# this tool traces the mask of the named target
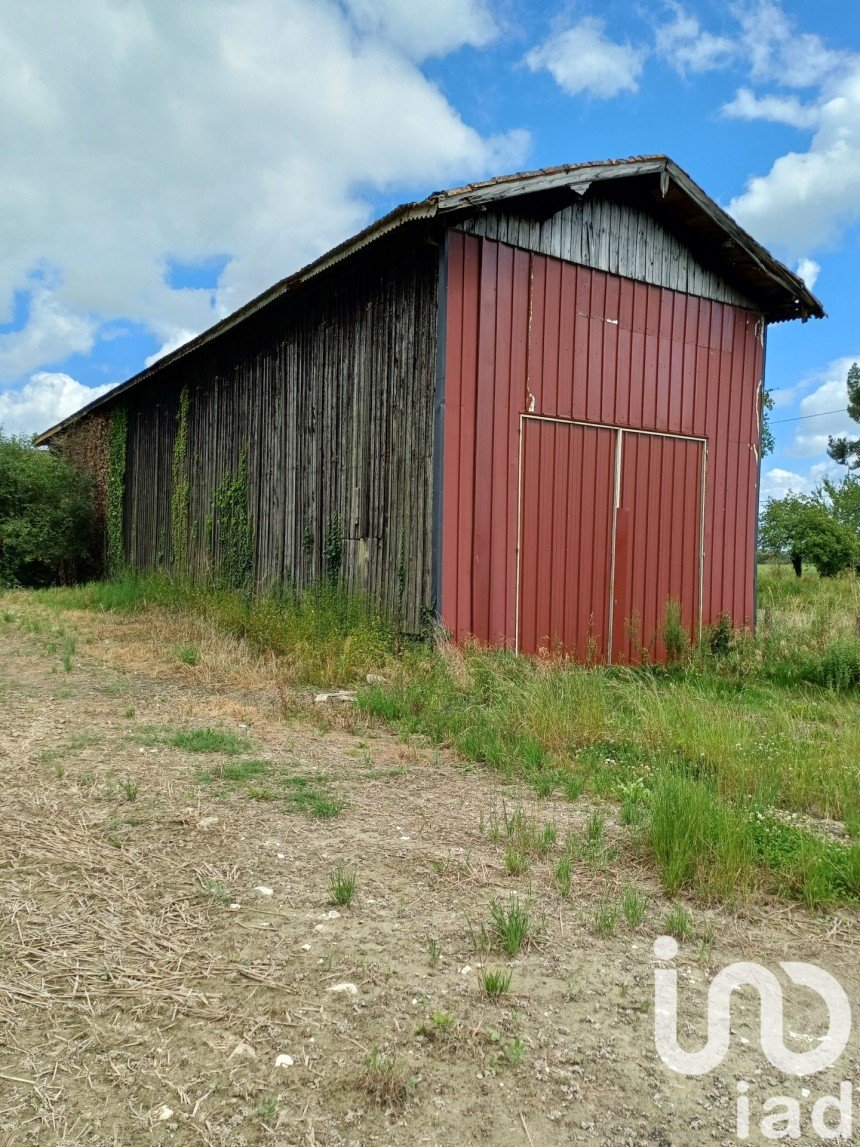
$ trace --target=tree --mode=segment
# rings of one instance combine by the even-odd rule
[[[769,390],[763,387],[762,394],[761,425],[760,436],[760,451],[762,459],[772,453],[775,447],[774,435],[770,423],[770,412],[773,408],[774,402]]]
[[[833,519],[852,533],[855,541],[854,563],[860,574],[860,474],[850,472],[839,479],[824,478],[820,487],[815,491],[814,498],[828,509],[829,514]]]
[[[828,441],[828,454],[834,461],[846,466],[852,471],[860,469],[860,438],[850,439],[845,436],[835,438],[831,436]],[[850,418],[860,424],[860,367],[855,361],[848,371],[847,380],[848,401],[847,412]]]
[[[92,570],[98,550],[98,537],[89,480],[70,465],[47,451],[34,448],[29,439],[4,436],[0,427],[0,585],[46,585],[70,580]]]
[[[822,577],[834,577],[843,571],[852,567],[855,561],[856,539],[852,531],[836,521],[825,512],[808,516],[800,542],[800,547],[803,557],[811,562]]]
[[[817,495],[788,495],[784,498],[769,501],[762,516],[760,526],[760,546],[767,553],[788,557],[798,577],[802,575],[803,562],[807,561],[814,565],[822,577],[831,577],[851,567],[855,563],[858,546],[857,534],[851,526],[837,520],[832,505],[828,505]]]
[[[759,546],[765,553],[775,556],[788,557],[798,578],[802,575],[802,567],[803,555],[801,545],[804,524],[809,508],[809,499],[802,495],[794,495],[790,493],[781,499],[770,499],[761,516],[759,526]]]

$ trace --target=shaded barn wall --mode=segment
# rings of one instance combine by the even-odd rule
[[[567,203],[555,210],[542,207],[538,196],[530,212],[523,203],[492,207],[463,220],[460,227],[463,231],[527,250],[707,299],[755,309],[753,305],[740,291],[707,268],[684,243],[644,208],[615,199],[604,193]]]
[[[703,541],[691,509],[689,545],[705,549],[700,614],[707,625],[726,610],[738,625],[753,620],[754,544],[763,330],[761,317],[749,309],[659,287],[455,231],[449,233],[440,616],[459,641],[470,634],[494,644],[515,644],[522,567],[517,551],[525,495],[520,486],[520,419],[527,414],[604,426],[642,429],[707,439]],[[619,475],[632,542],[619,558],[627,578],[627,599],[620,602],[614,630],[621,634],[626,612],[648,595],[641,584],[671,550],[672,536],[660,528],[661,516],[679,495],[686,504],[699,488],[695,469],[703,448],[692,441],[689,453],[640,446],[624,455],[636,472]],[[567,470],[559,470],[553,444],[550,464],[534,471],[540,488],[541,513],[554,522],[553,492]],[[537,636],[550,644],[558,623],[543,600],[544,617],[535,621]],[[560,526],[538,534],[551,547],[583,548],[559,532]],[[595,440],[595,466],[608,449]],[[600,463],[613,481],[611,453]],[[676,575],[690,583],[689,563]],[[622,640],[618,659],[632,656]],[[652,640],[652,655],[664,652]]]
[[[285,582],[303,588],[338,570],[347,589],[372,594],[410,629],[418,630],[424,609],[430,606],[433,430],[432,414],[439,249],[418,236],[402,233],[326,272],[216,340],[164,369],[154,380],[129,392],[125,517],[126,552],[133,569],[186,567],[193,576],[219,572],[230,554],[223,509],[245,477],[254,580],[261,587]],[[187,389],[185,443],[176,444],[182,430],[181,395]]]

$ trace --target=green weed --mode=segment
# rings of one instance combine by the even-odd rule
[[[251,749],[251,741],[247,736],[239,735],[231,731],[208,728],[181,730],[174,733],[169,743],[179,749],[190,752],[220,753],[229,756],[236,756]]]
[[[229,891],[221,879],[205,876],[200,879],[200,886],[199,893],[200,897],[209,901],[214,904],[223,905],[228,905],[231,901],[231,896]]]
[[[514,845],[509,845],[505,854],[505,865],[507,872],[511,875],[521,875],[530,869],[530,862],[528,857],[521,847]]]
[[[636,928],[642,923],[647,908],[648,900],[644,893],[632,886],[628,886],[622,895],[621,908],[626,921],[631,928]]]
[[[347,906],[352,902],[356,888],[356,874],[354,870],[348,871],[339,865],[331,874],[329,882],[329,890],[331,901],[338,906]]]
[[[667,914],[664,923],[665,932],[679,940],[687,940],[693,935],[693,922],[689,912],[682,905],[674,905]]]
[[[566,898],[570,896],[571,888],[571,859],[569,855],[564,855],[558,861],[554,869],[553,874],[556,885],[561,895]]]
[[[614,933],[617,925],[619,910],[619,905],[615,902],[603,898],[597,905],[594,916],[594,924],[597,931],[603,935],[610,935]]]
[[[511,893],[506,906],[497,900],[490,903],[491,928],[497,943],[511,957],[516,956],[522,947],[535,939],[537,930],[528,905],[522,905],[516,893]]]
[[[404,1070],[399,1066],[393,1058],[388,1058],[378,1051],[374,1051],[366,1056],[363,1071],[358,1081],[360,1089],[373,1101],[385,1108],[400,1108],[408,1097],[411,1085],[411,1081]]]
[[[434,1012],[431,1017],[430,1022],[424,1022],[418,1029],[418,1034],[430,1040],[439,1040],[448,1037],[452,1034],[454,1026],[454,1017],[447,1012]]]
[[[509,970],[501,969],[489,969],[482,972],[479,977],[481,987],[485,995],[491,999],[497,999],[506,994],[509,990],[513,974]]]
[[[283,782],[286,788],[285,799],[296,810],[316,819],[330,819],[338,815],[346,806],[346,801],[331,796],[323,789],[307,778],[295,776],[287,778]]]
[[[200,661],[200,648],[194,645],[179,645],[174,647],[177,658],[184,665],[193,667],[198,665]]]

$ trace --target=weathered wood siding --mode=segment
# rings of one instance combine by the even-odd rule
[[[129,393],[125,523],[128,560],[137,569],[176,565],[171,521],[174,457],[181,391],[188,387],[187,447],[182,469],[188,481],[187,565],[193,575],[217,570],[224,556],[213,505],[217,488],[238,475],[244,452],[253,547],[253,578],[259,587],[283,582],[304,588],[327,574],[326,539],[342,534],[341,583],[375,596],[411,630],[418,630],[423,608],[431,606],[433,409],[439,249],[420,236],[401,231],[277,301],[230,332],[164,370],[160,378]]]
[[[550,214],[531,215],[520,200],[472,214],[458,225],[463,231],[534,252],[707,299],[755,309],[749,300],[721,277],[702,265],[687,247],[646,210],[606,197],[594,195],[571,203]]]

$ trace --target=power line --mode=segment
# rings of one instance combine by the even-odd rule
[[[798,416],[786,419],[776,420],[770,423],[770,425],[776,425],[784,423],[826,416],[827,415],[839,413],[847,413],[846,408],[839,408],[839,409],[803,416]]]

